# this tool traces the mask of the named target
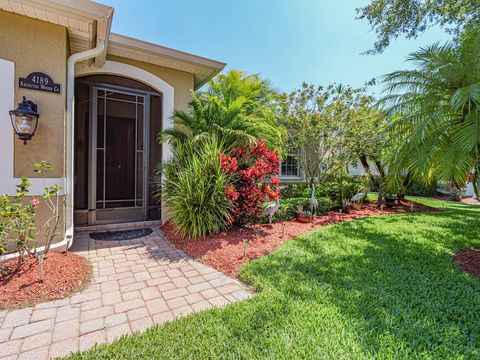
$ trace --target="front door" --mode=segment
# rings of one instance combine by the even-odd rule
[[[92,86],[91,90],[92,108],[92,120],[89,139],[89,154],[90,172],[88,187],[88,224],[111,223],[146,220],[146,187],[147,151],[143,151],[147,146],[147,96],[132,92],[115,90],[104,87]]]

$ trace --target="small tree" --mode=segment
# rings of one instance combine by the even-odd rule
[[[326,87],[303,83],[301,88],[289,94],[282,94],[278,96],[278,107],[280,122],[287,129],[290,146],[301,150],[300,162],[305,172],[308,184],[312,185],[317,181],[322,182],[327,181],[336,175],[344,171],[347,165],[357,160],[360,154],[366,154],[372,146],[372,137],[365,138],[364,122],[366,118],[374,118],[372,106],[373,98],[365,95],[364,89],[355,89],[349,86],[331,84]]]
[[[44,249],[43,254],[47,254],[54,239],[59,234],[58,229],[63,204],[60,200],[59,193],[61,189],[60,185],[56,184],[51,187],[44,186],[43,202],[50,211],[50,215],[39,230],[35,225],[36,211],[41,201],[35,198],[29,201],[26,198],[28,195],[31,184],[27,179],[23,177],[17,187],[16,194],[13,198],[7,195],[0,195],[0,256],[4,255],[8,250],[10,244],[12,244],[18,254],[17,269],[18,271],[25,260],[25,256],[36,256],[36,240],[41,236],[44,240]],[[38,164],[34,164],[35,171],[41,174],[44,181],[46,172],[52,169],[51,163],[42,162]]]
[[[49,251],[54,238],[59,235],[58,226],[60,221],[62,209],[64,204],[59,195],[59,193],[62,189],[59,183],[47,188],[45,180],[46,173],[52,170],[52,165],[43,161],[40,163],[34,164],[35,172],[40,174],[42,178],[44,186],[44,192],[42,196],[45,205],[50,210],[50,215],[46,221],[42,224],[41,232],[45,238],[45,247],[43,253],[46,255]]]
[[[20,182],[17,186],[16,195],[12,198],[7,195],[0,196],[0,226],[1,246],[0,251],[2,256],[8,249],[9,243],[13,243],[18,254],[17,266],[16,269],[19,270],[24,261],[25,256],[32,253],[34,249],[34,242],[35,238],[34,234],[35,226],[34,224],[36,207],[39,205],[39,201],[35,199],[29,202],[24,199],[27,194],[31,185],[26,178],[22,177]]]

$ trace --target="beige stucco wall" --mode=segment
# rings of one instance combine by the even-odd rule
[[[174,88],[174,108],[177,110],[188,110],[188,105],[192,99],[192,91],[194,87],[194,74],[167,68],[160,66],[139,61],[118,56],[108,55],[107,58],[108,60],[120,62],[140,68],[153,74],[165,81]]]
[[[65,137],[64,132],[66,97],[66,64],[68,53],[68,41],[66,28],[56,25],[0,10],[0,57],[15,62],[15,99],[18,104],[23,95],[37,104],[40,115],[39,126],[34,137],[26,146],[19,140],[15,138],[15,154],[14,177],[24,176],[33,177],[39,176],[33,172],[32,164],[43,160],[53,164],[53,170],[48,177],[64,177],[64,141]],[[61,94],[57,94],[18,88],[18,77],[25,77],[30,73],[35,71],[44,72],[52,77],[55,82],[61,84]]]

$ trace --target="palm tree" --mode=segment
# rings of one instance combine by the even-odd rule
[[[273,91],[268,81],[260,79],[258,75],[247,75],[234,69],[225,75],[220,75],[215,79],[209,82],[207,91],[194,93],[190,107],[190,111],[174,111],[173,118],[174,129],[164,130],[160,135],[160,141],[169,141],[174,147],[176,143],[188,141],[197,142],[205,139],[213,135],[221,141],[227,149],[256,142],[261,139],[265,141],[269,147],[275,148],[280,146],[284,134],[283,129],[276,124],[273,109]]]
[[[394,187],[401,182],[402,173],[407,172],[413,178],[426,181],[435,177],[440,180],[449,181],[456,186],[463,186],[470,173],[474,170],[477,185],[480,177],[479,171],[480,129],[480,32],[465,34],[461,43],[457,45],[450,43],[443,45],[435,44],[410,54],[407,60],[415,64],[417,69],[398,71],[388,74],[383,79],[388,95],[381,101],[386,105],[387,115],[391,118],[387,131],[391,140],[397,144],[392,147],[388,162],[389,175],[387,176],[389,184]],[[476,196],[480,196],[477,186]]]

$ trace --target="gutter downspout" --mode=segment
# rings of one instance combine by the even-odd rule
[[[106,49],[106,43],[104,40],[100,40],[96,47],[70,56],[67,63],[67,101],[66,124],[66,161],[67,165],[66,178],[66,187],[65,191],[66,197],[66,224],[65,239],[63,242],[68,249],[72,244],[74,231],[74,222],[73,215],[74,211],[73,204],[74,178],[74,119],[73,112],[74,114],[75,84],[75,64],[78,62],[90,59],[101,55]]]
[[[67,62],[67,91],[66,95],[67,99],[66,114],[66,172],[65,187],[64,191],[66,199],[65,206],[65,236],[62,241],[55,243],[50,246],[51,251],[69,249],[73,243],[74,227],[74,221],[73,217],[74,209],[73,205],[74,177],[74,117],[75,67],[77,62],[95,58],[107,51],[107,46],[110,33],[113,14],[113,8],[110,8],[107,15],[103,18],[105,22],[105,26],[102,30],[103,39],[97,38],[97,43],[96,47],[70,56]],[[0,256],[1,261],[18,257],[18,252]],[[37,248],[38,251],[43,251],[44,247]]]

